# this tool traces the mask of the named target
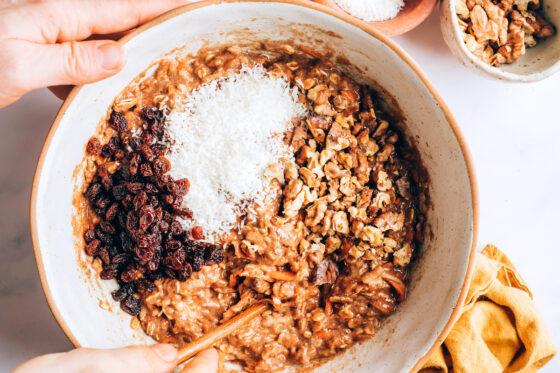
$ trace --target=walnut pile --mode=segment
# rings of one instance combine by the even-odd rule
[[[535,46],[538,40],[552,36],[555,32],[554,26],[546,20],[538,11],[541,7],[541,0],[457,0],[455,6],[456,13],[459,17],[459,25],[463,33],[464,41],[468,49],[476,56],[488,65],[499,66],[505,63],[512,63],[525,54],[526,48]]]

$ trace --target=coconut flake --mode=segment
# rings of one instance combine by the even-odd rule
[[[194,91],[178,107],[166,114],[166,139],[170,145],[167,157],[171,164],[170,175],[176,179],[187,177],[192,185],[183,202],[193,213],[193,221],[184,221],[187,227],[197,225],[202,226],[207,237],[223,234],[238,226],[239,219],[253,203],[260,203],[265,199],[268,181],[263,172],[270,165],[279,164],[281,158],[293,159],[293,151],[283,140],[283,134],[288,130],[293,119],[306,116],[307,112],[303,104],[298,102],[298,89],[282,79],[272,77],[261,67],[244,68],[237,74],[202,85]]]

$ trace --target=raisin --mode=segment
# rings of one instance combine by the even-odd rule
[[[159,221],[157,226],[159,231],[159,232],[164,233],[168,231],[169,229],[169,223],[163,220]]]
[[[93,256],[91,257],[98,255],[99,249],[101,245],[101,241],[97,239],[94,239],[88,243],[85,247],[85,251],[88,256]]]
[[[86,152],[91,155],[99,156],[101,153],[101,149],[102,147],[99,141],[96,137],[91,137],[86,146]]]
[[[145,191],[142,190],[135,196],[133,200],[134,210],[138,211],[147,203],[148,199],[148,197]]]
[[[133,316],[137,316],[139,314],[141,309],[141,305],[139,300],[132,296],[128,296],[125,300],[121,301],[121,305],[120,306],[123,311]]]
[[[162,196],[163,202],[169,205],[172,205],[174,203],[174,199],[173,195],[169,194],[166,194]]]
[[[173,255],[170,255],[165,258],[164,262],[167,267],[174,270],[178,270],[182,268],[183,266],[183,264],[177,256]]]
[[[95,234],[94,230],[90,229],[87,229],[84,233],[84,239],[87,244],[88,244],[95,239]]]
[[[123,250],[128,251],[132,248],[133,244],[132,240],[130,238],[127,233],[123,231],[119,234],[119,238],[121,243],[121,248],[122,246]]]
[[[143,188],[143,183],[137,182],[131,182],[127,184],[126,183],[126,187],[129,192],[135,194],[139,193]]]
[[[96,183],[94,184],[90,184],[87,189],[84,195],[88,200],[92,201],[98,196],[102,189],[102,185],[100,183]]]
[[[170,163],[165,157],[161,156],[160,155],[153,163],[154,172],[156,176],[161,176],[168,172],[171,168]]]
[[[171,176],[167,174],[166,174],[159,176],[156,173],[156,184],[158,188],[163,189],[170,180],[172,180]],[[154,167],[154,173],[155,171],[155,165]]]
[[[140,209],[140,213],[139,226],[142,231],[146,231],[149,227],[156,219],[156,214],[154,209],[153,206],[149,205],[145,205]]]
[[[184,197],[188,192],[190,188],[190,183],[188,179],[184,178],[182,179],[180,179],[175,182],[177,186],[178,189],[176,195],[180,197]]]
[[[154,255],[154,251],[152,248],[138,247],[135,250],[136,255],[141,259],[147,262],[148,262],[152,259]]]
[[[142,114],[146,120],[147,119],[149,122],[153,122],[157,120],[158,118],[158,111],[156,108],[152,107],[144,107],[142,110]]]
[[[169,193],[175,197],[175,196],[179,196],[178,195],[179,188],[175,181],[171,181],[166,184],[165,188]]]
[[[102,270],[100,274],[100,278],[103,280],[110,280],[116,278],[118,274],[118,270],[117,269],[109,268],[111,269],[106,269]]]
[[[119,210],[119,206],[118,203],[113,203],[107,210],[105,214],[105,218],[107,221],[111,221],[114,220],[117,215]]]
[[[192,268],[190,264],[189,263],[185,263],[181,269],[177,271],[177,279],[180,281],[186,281],[191,276],[192,272]]]
[[[122,113],[112,111],[109,121],[109,126],[119,132],[123,132],[128,130],[128,122],[126,118]]]
[[[125,253],[121,253],[116,255],[112,258],[111,263],[116,264],[120,264],[128,262],[129,258],[130,260],[130,255]]]
[[[121,185],[117,185],[112,188],[112,193],[114,197],[117,201],[120,201],[124,199],[126,195],[127,191],[126,185],[124,184],[119,184]]]
[[[133,175],[133,176],[137,174],[140,161],[140,155],[136,153],[134,153],[130,161],[129,166],[128,168],[131,175]]]
[[[135,231],[138,227],[138,217],[133,211],[129,211],[127,215],[126,222],[126,229],[130,232],[131,232]]]
[[[158,243],[158,240],[156,235],[144,234],[146,235],[139,235],[137,242],[137,243],[139,247],[150,248],[154,246]]]
[[[133,209],[133,195],[131,194],[127,194],[121,202],[122,206],[126,209],[129,210]]]
[[[194,272],[197,272],[201,270],[205,263],[204,256],[204,250],[199,249],[194,251],[191,265]]]
[[[114,300],[118,302],[122,301],[123,300],[129,295],[127,292],[127,288],[125,287],[120,287],[119,289],[115,290],[111,293]]]
[[[150,199],[149,203],[155,208],[159,206],[159,201],[157,197],[153,195],[150,198]]]
[[[133,177],[130,173],[128,165],[129,165],[129,162],[123,162],[121,166],[119,167],[115,173],[115,175],[118,179],[120,181],[128,181]]]
[[[100,164],[97,166],[97,170],[96,173],[98,177],[102,178],[110,175],[105,165],[104,164]]]
[[[149,146],[153,144],[155,139],[154,140],[154,136],[149,132],[144,132],[142,135],[142,143]]]
[[[132,150],[137,150],[141,144],[141,140],[137,137],[132,137],[132,136],[127,140],[128,144]]]
[[[171,279],[176,279],[177,277],[177,275],[175,271],[169,268],[165,268],[164,270],[165,276],[166,276]]]
[[[106,248],[104,247],[100,247],[97,254],[105,264],[109,264],[111,261],[109,254]]]
[[[104,209],[108,207],[111,202],[111,200],[109,197],[102,195],[103,196],[99,196],[99,197],[95,202],[95,206],[97,206],[99,208]]]
[[[148,295],[156,290],[157,288],[154,284],[144,279],[140,279],[135,282],[136,288],[139,293],[143,295]]]
[[[170,251],[175,251],[181,248],[182,246],[181,242],[176,240],[170,240],[166,242],[165,248]]]
[[[153,162],[154,160],[154,155],[150,147],[146,144],[142,144],[139,149],[139,151],[140,153],[147,162]]]
[[[175,208],[174,206],[173,210],[178,216],[184,219],[192,219],[193,215],[192,211],[190,209],[186,208]]]
[[[112,224],[106,221],[102,221],[99,225],[100,229],[105,233],[112,235],[116,233],[116,230]]]
[[[120,278],[123,282],[131,282],[136,280],[138,275],[136,269],[133,267],[129,267],[121,273]]]
[[[144,177],[149,177],[153,176],[153,172],[151,167],[149,164],[145,163],[144,163],[140,165],[140,174]]]
[[[108,158],[112,156],[117,150],[117,149],[114,145],[110,144],[104,144],[101,150],[101,155],[106,158]]]
[[[182,233],[183,231],[182,225],[177,221],[176,220],[171,222],[169,230],[172,235],[178,235]]]
[[[96,235],[103,245],[107,246],[111,246],[113,243],[113,239],[112,234],[107,233],[98,225],[95,230]]]
[[[191,230],[191,235],[193,239],[198,240],[202,240],[204,237],[203,231],[202,227],[198,226],[194,226]]]
[[[147,266],[150,271],[156,271],[159,267],[159,261],[153,259],[148,262]]]
[[[144,189],[146,193],[151,194],[158,194],[159,192],[158,188],[154,185],[150,183],[146,183]]]
[[[220,263],[224,260],[224,256],[223,251],[220,247],[216,246],[208,246],[205,252],[205,258],[206,264],[211,265]]]

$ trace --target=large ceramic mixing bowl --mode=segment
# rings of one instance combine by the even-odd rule
[[[86,143],[120,91],[153,63],[177,47],[185,46],[185,52],[194,52],[204,45],[228,43],[243,40],[286,40],[331,52],[333,61],[350,61],[354,68],[344,67],[354,78],[383,88],[385,100],[395,111],[397,103],[403,118],[400,124],[409,139],[416,144],[430,179],[430,200],[427,213],[428,231],[422,252],[412,272],[408,297],[384,324],[374,339],[357,345],[318,368],[317,372],[404,372],[418,369],[429,355],[443,340],[458,316],[467,291],[473,263],[477,221],[476,189],[472,165],[462,136],[449,110],[426,77],[408,55],[388,39],[352,19],[313,2],[289,0],[255,1],[208,1],[192,4],[169,13],[143,26],[122,40],[128,55],[128,62],[122,72],[106,80],[74,89],[62,107],[51,129],[41,154],[34,181],[31,205],[32,237],[42,284],[52,311],[64,331],[76,346],[109,348],[132,344],[153,342],[139,330],[130,329],[131,320],[109,296],[116,283],[97,280],[76,240],[71,223],[74,211],[72,201],[73,191],[81,183],[79,165],[83,158]]]

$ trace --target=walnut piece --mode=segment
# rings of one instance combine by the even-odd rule
[[[556,31],[553,25],[546,20],[538,11],[541,7],[541,0],[456,0],[455,11],[459,18],[459,26],[463,34],[463,39],[468,50],[485,63],[495,66],[499,66],[505,63],[512,63],[525,54],[527,47],[532,47],[538,44],[539,40],[554,35]]]

